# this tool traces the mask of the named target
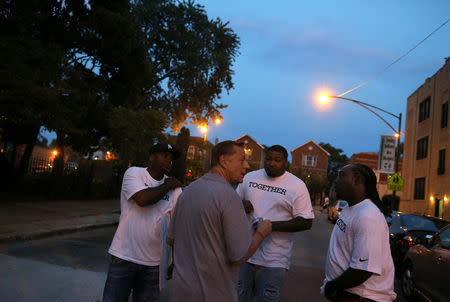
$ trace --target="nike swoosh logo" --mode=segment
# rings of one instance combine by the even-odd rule
[[[368,261],[368,259],[361,259],[360,257],[359,261],[362,262]]]

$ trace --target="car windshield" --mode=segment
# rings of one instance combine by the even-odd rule
[[[401,225],[409,230],[416,230],[433,231],[433,232],[437,231],[445,226],[448,222],[444,221],[445,220],[434,219],[427,217],[404,214],[400,216]]]

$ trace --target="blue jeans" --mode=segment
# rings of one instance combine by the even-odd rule
[[[249,302],[253,301],[255,296],[257,302],[273,302],[281,300],[281,290],[286,278],[287,269],[279,267],[266,267],[245,262],[240,268],[238,288],[239,302]]]
[[[127,261],[114,256],[112,256],[111,259],[106,282],[103,294],[103,302],[128,302],[131,290],[133,291],[133,302],[137,302],[158,301],[160,292],[159,285],[159,266],[146,266]]]

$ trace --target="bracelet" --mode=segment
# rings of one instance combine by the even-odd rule
[[[259,231],[254,232],[259,235],[263,241],[265,238],[265,236]]]

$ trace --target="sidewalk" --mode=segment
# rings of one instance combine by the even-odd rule
[[[16,201],[1,201],[0,204],[1,209],[0,214],[0,243],[29,240],[47,237],[55,235],[114,225],[118,224],[120,213],[120,204],[119,200],[62,200],[60,201],[28,201],[24,202]]]

